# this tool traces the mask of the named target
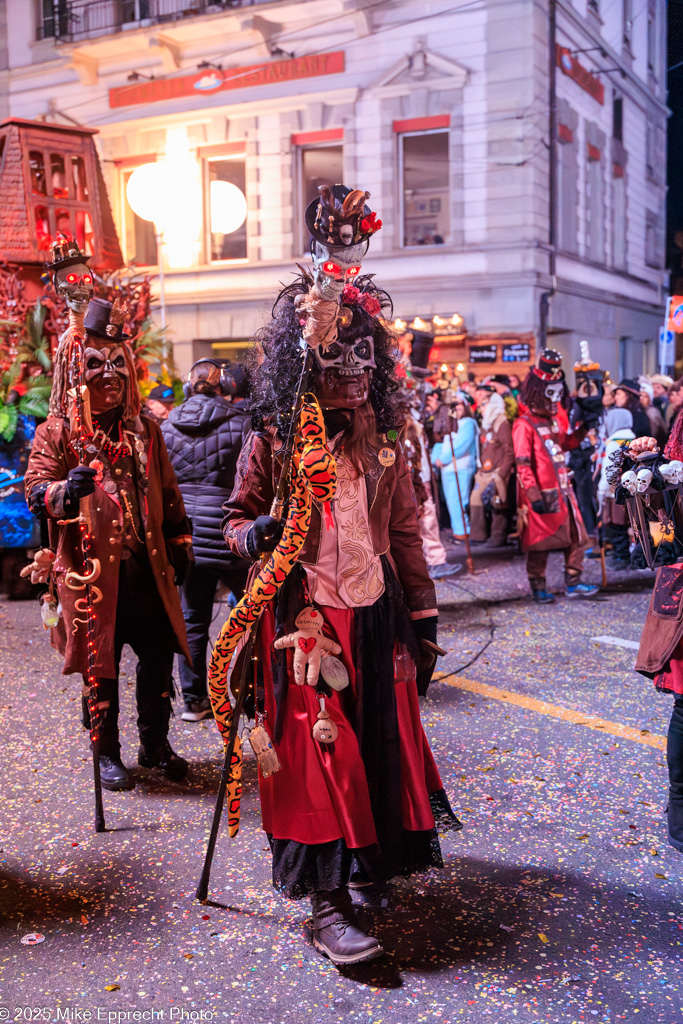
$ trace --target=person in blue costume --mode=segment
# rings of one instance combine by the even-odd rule
[[[454,538],[461,541],[469,532],[469,519],[464,510],[468,506],[471,487],[477,466],[478,440],[478,428],[468,402],[463,398],[458,398],[451,413],[453,429],[441,442],[434,445],[431,454],[432,464],[440,468],[443,488],[449,512]],[[454,455],[457,468],[457,481],[453,461]]]

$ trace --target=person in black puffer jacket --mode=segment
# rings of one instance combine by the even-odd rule
[[[207,689],[206,670],[208,635],[216,590],[219,582],[229,587],[237,600],[243,595],[249,564],[228,550],[221,530],[222,506],[232,492],[236,466],[243,440],[252,425],[248,399],[249,382],[245,367],[235,365],[225,368],[212,360],[199,360],[191,369],[186,387],[189,397],[172,411],[168,419],[161,425],[164,438],[192,526],[195,561],[181,590],[181,599],[192,663],[179,656],[179,672],[185,708],[181,718],[186,721],[199,721],[212,715]]]

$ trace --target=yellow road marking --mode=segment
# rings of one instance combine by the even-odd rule
[[[662,750],[666,750],[666,737],[658,734],[644,733],[640,730],[596,716],[588,715],[568,709],[531,697],[475,681],[464,677],[453,676],[437,671],[434,675],[435,682],[441,679],[448,685],[489,698],[501,701],[557,719],[577,725],[581,725],[594,730]]]

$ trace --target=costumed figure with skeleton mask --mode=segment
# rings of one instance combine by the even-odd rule
[[[305,357],[311,363],[306,396],[312,408],[321,408],[327,447],[336,462],[336,488],[332,502],[313,502],[307,535],[288,577],[263,612],[258,625],[256,701],[282,767],[269,777],[259,774],[263,826],[272,847],[274,886],[290,898],[312,898],[314,945],[337,965],[378,957],[384,950],[354,920],[350,891],[442,863],[436,829],[457,828],[419,718],[418,691],[425,693],[435,661],[437,614],[435,592],[423,556],[414,493],[398,435],[393,400],[396,391],[394,341],[380,317],[391,303],[359,269],[370,236],[381,224],[364,204],[369,195],[334,185],[308,208],[306,220],[313,237],[314,276],[305,272],[276,299],[272,321],[258,334],[263,360],[254,376],[253,407],[263,424],[249,436],[239,460],[234,491],[225,507],[224,533],[234,552],[256,560],[276,548],[283,524],[269,513],[281,474],[285,441]]]
[[[527,571],[534,600],[543,604],[552,603],[555,599],[546,586],[546,567],[548,554],[552,549],[564,552],[566,595],[571,598],[594,598],[599,588],[580,583],[587,537],[583,521],[570,480],[564,453],[578,447],[587,429],[578,423],[574,433],[567,434],[562,431],[556,419],[558,406],[567,407],[569,395],[559,353],[545,348],[541,353],[536,367],[532,368],[522,384],[522,400],[528,411],[515,421],[512,432],[517,470],[518,492],[518,512],[522,550],[527,553]]]
[[[63,674],[80,673],[92,683],[97,697],[90,705],[84,691],[83,726],[89,729],[96,713],[99,748],[99,765],[102,787],[112,790],[132,789],[134,781],[121,760],[118,727],[118,672],[123,644],[130,644],[138,658],[136,691],[140,740],[138,764],[156,768],[172,780],[186,775],[188,764],[171,750],[167,737],[171,712],[173,652],[188,653],[177,585],[192,557],[190,525],[158,425],[141,414],[133,354],[123,330],[126,309],[92,296],[92,276],[84,256],[70,240],[55,244],[52,267],[57,287],[69,306],[71,324],[57,350],[49,419],[37,429],[26,475],[26,494],[30,510],[48,523],[53,579],[62,614],[51,631],[52,644],[65,657]],[[91,587],[94,614],[86,626],[85,582]],[[88,551],[82,550],[82,535],[88,535]],[[78,408],[74,395],[82,394]]]

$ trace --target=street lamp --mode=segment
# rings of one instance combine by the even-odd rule
[[[164,222],[171,204],[171,199],[169,186],[170,180],[165,162],[156,162],[138,166],[131,174],[126,187],[127,200],[134,213],[143,220],[153,222],[156,242],[160,292],[160,313],[162,329],[166,327],[166,310],[162,244]]]

